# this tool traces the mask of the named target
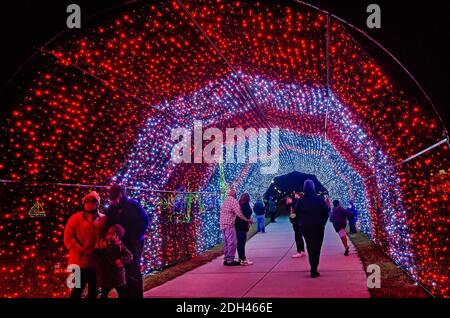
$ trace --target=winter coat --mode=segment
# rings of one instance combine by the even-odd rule
[[[354,205],[351,205],[349,209],[348,209],[352,214],[353,216],[354,217],[348,220],[354,223],[356,223],[358,219],[358,212],[355,207]]]
[[[64,232],[64,245],[69,251],[69,257],[68,264],[75,264],[83,268],[91,268],[97,266],[97,262],[93,254],[96,242],[103,236],[106,228],[106,216],[100,213],[95,214],[95,217],[92,221],[88,219],[87,212],[78,212],[70,217],[66,225]]]
[[[107,220],[107,225],[108,227],[115,224],[121,225],[125,230],[125,234],[122,240],[125,246],[130,250],[134,250],[138,243],[144,239],[144,235],[149,225],[149,218],[145,211],[138,202],[135,201],[126,197],[123,197],[118,204],[110,206],[105,213]]]
[[[261,200],[257,200],[253,207],[254,213],[258,216],[265,215],[265,208],[264,204]]]
[[[236,216],[235,225],[236,230],[248,232],[250,226],[249,222],[246,221]],[[241,205],[240,205],[242,213],[246,218],[250,219],[253,212],[249,203],[248,202]]]
[[[305,194],[297,201],[295,208],[295,212],[298,225],[302,228],[306,228],[310,227],[325,226],[328,219],[328,208],[323,198],[313,192],[306,192],[305,190]]]
[[[332,209],[330,220],[332,222],[336,232],[338,232],[342,229],[345,229],[347,225],[347,219],[349,219],[353,218],[353,214],[341,206],[337,206]]]
[[[117,287],[122,287],[126,286],[126,282],[125,265],[129,263],[133,260],[133,255],[124,245],[120,240],[106,245],[105,248],[95,250],[95,256],[97,257],[99,266],[99,285],[105,290]],[[116,263],[117,260],[120,260],[122,264],[119,267]]]

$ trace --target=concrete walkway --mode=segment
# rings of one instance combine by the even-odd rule
[[[320,277],[313,279],[309,277],[309,265],[307,256],[299,259],[290,258],[296,251],[293,230],[288,218],[284,217],[266,227],[266,234],[257,234],[247,242],[246,249],[247,256],[255,265],[229,267],[223,266],[223,257],[218,258],[209,263],[197,268],[162,285],[145,292],[145,297],[158,297],[201,298],[205,297],[230,298],[254,297],[259,298],[302,298],[306,297],[321,298],[370,298],[366,283],[366,275],[361,262],[353,245],[351,245],[350,256],[343,256],[344,249],[338,236],[329,222],[327,226],[319,266]]]

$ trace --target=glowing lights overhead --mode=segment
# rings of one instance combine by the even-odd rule
[[[160,2],[150,5],[138,2],[126,6],[97,21],[80,36],[64,35],[44,48],[22,74],[24,92],[16,96],[3,126],[0,163],[0,179],[18,181],[104,185],[119,181],[134,189],[128,193],[142,202],[151,219],[142,262],[143,272],[148,273],[200,253],[220,242],[218,219],[222,193],[231,185],[256,197],[267,189],[275,175],[261,175],[257,164],[216,165],[200,164],[175,164],[169,161],[173,144],[170,138],[171,129],[192,126],[193,120],[202,120],[205,127],[280,128],[280,174],[295,170],[316,175],[326,185],[332,197],[346,201],[351,198],[360,212],[360,227],[396,262],[437,296],[449,296],[448,272],[449,210],[448,194],[430,185],[430,175],[450,170],[448,145],[444,144],[401,166],[399,162],[441,140],[444,130],[433,113],[403,92],[382,67],[366,53],[343,26],[332,19],[330,30],[329,70],[326,64],[326,16],[296,3],[290,5],[250,1],[183,1],[192,18],[175,2]],[[57,185],[25,185],[21,183],[0,183],[0,200],[5,203],[0,222],[0,297],[65,296],[64,274],[57,270],[66,264],[61,238],[65,222],[72,213],[77,211],[82,197],[88,188]],[[152,189],[171,191],[179,189],[206,192],[190,198],[189,222],[176,222],[176,212],[185,216],[186,210],[176,210],[166,203],[186,202],[186,195],[148,191]],[[38,206],[46,217],[30,218],[29,211]],[[212,47],[202,30],[220,51]],[[332,85],[327,88],[327,71]],[[97,189],[106,198],[105,188]]]

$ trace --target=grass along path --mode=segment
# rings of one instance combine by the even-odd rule
[[[365,234],[359,232],[355,234],[349,234],[350,239],[356,248],[365,269],[371,264],[376,264],[380,266],[381,272],[381,288],[376,288],[368,289],[372,298],[427,298],[431,297],[426,291],[411,278],[399,267],[384,253],[383,253],[377,245],[368,238]]]
[[[194,257],[189,260],[179,263],[164,269],[160,271],[155,272],[144,277],[144,291],[148,290],[163,284],[168,281],[173,279],[183,274],[207,263],[215,259],[223,254],[223,243],[215,246],[207,251]],[[249,229],[247,241],[248,240],[257,233],[256,221]],[[270,223],[270,217],[266,219],[266,225]]]

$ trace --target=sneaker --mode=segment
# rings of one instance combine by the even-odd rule
[[[229,262],[224,262],[224,265],[227,266],[236,266],[240,265],[240,262],[236,261],[233,261]]]
[[[348,246],[345,250],[344,254],[345,256],[349,256],[349,250]]]
[[[312,272],[311,274],[311,278],[315,278],[320,276],[320,273],[318,272]]]
[[[248,259],[244,260],[242,260],[240,261],[240,265],[244,266],[253,265],[253,262]]]
[[[293,255],[292,254],[292,258],[300,258],[306,255],[304,252],[301,252],[297,253]]]

